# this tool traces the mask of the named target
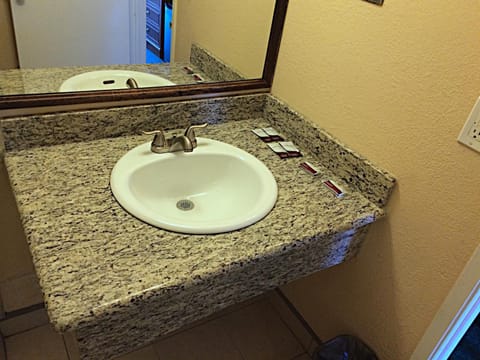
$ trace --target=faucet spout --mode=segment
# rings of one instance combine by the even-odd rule
[[[129,78],[128,80],[127,78],[126,84],[130,89],[139,88],[137,81],[133,78]]]
[[[196,139],[185,135],[177,136],[174,135],[170,138],[166,138],[162,130],[148,131],[150,132],[143,131],[142,133],[145,135],[154,135],[154,137],[150,147],[151,151],[159,154],[175,152],[181,151],[186,152],[192,152],[197,145]]]
[[[209,123],[204,123],[200,125],[192,125],[187,128],[184,135],[185,136],[190,140],[194,148],[197,146],[197,142],[196,138],[195,129],[199,129],[204,128],[209,125],[207,124]]]
[[[171,139],[171,143],[169,149],[170,152],[182,151],[187,152],[192,152],[194,148],[194,147],[190,139],[186,136],[182,135],[183,136],[178,136]]]

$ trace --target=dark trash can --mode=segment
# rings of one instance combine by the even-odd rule
[[[378,358],[372,349],[369,348],[366,344],[356,337],[349,335],[340,335],[320,345],[319,347],[313,356],[313,360],[378,360]]]

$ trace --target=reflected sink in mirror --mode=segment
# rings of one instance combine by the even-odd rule
[[[127,153],[116,163],[111,174],[110,184],[114,196],[121,206],[131,214],[147,223],[160,228],[176,232],[192,234],[213,234],[237,230],[253,224],[265,217],[273,208],[277,199],[277,183],[272,173],[262,162],[252,155],[236,147],[222,142],[204,138],[197,138],[198,145],[191,153],[181,152],[158,154],[150,152],[150,142],[138,146]]]
[[[158,75],[136,71],[122,70],[100,70],[96,71],[87,72],[71,77],[63,82],[59,90],[61,92],[83,91],[104,90],[113,90],[133,88],[139,88],[176,85],[174,83]]]

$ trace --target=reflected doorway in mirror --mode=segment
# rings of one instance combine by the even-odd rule
[[[146,41],[147,63],[170,62],[171,31],[173,8],[173,0],[146,0]]]

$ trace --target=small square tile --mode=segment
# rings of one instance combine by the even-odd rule
[[[316,352],[321,344],[314,339],[312,339],[312,341],[307,350],[307,355],[308,353],[311,357]]]
[[[37,304],[43,303],[43,295],[38,282],[37,278],[35,274],[28,274],[23,276],[0,283],[0,290],[3,303],[4,312],[10,312]]]
[[[70,331],[72,332],[67,332],[63,334],[63,338],[65,346],[69,359],[70,360],[80,360],[80,356],[78,344],[76,337],[76,335],[74,331]]]
[[[306,353],[303,354],[292,359],[290,360],[312,360],[312,358]]]
[[[62,336],[58,333],[54,331],[50,325],[45,325],[26,332],[9,337],[5,339],[8,360],[68,360],[68,356],[64,344]]]
[[[219,324],[217,320],[213,320],[201,325],[160,341],[154,344],[155,349],[160,360],[222,360],[226,359],[231,360],[242,360],[241,355],[223,329]]]
[[[115,358],[115,360],[157,360],[159,359],[155,350],[153,346],[148,346],[138,350]]]
[[[283,321],[286,325],[292,332],[301,344],[306,352],[309,348],[313,340],[312,336],[298,317],[292,311],[287,304],[276,291],[268,292],[268,300]]]
[[[3,306],[3,301],[1,295],[1,290],[0,293],[0,320],[3,320],[5,317],[5,312]]]
[[[230,313],[237,311],[242,308],[250,305],[259,301],[263,301],[265,299],[264,295],[259,295],[239,303],[234,304],[226,307],[202,319],[193,322],[186,325],[179,329],[158,338],[157,341],[161,341],[171,337],[195,327],[199,326],[216,319]]]
[[[270,359],[281,360],[288,360],[305,352],[301,345],[283,322],[267,300],[263,300],[218,319],[221,323],[222,327],[229,336],[245,360],[266,360]]]
[[[6,352],[4,340],[2,337],[1,333],[0,336],[0,360],[6,360]]]
[[[11,336],[23,332],[27,331],[40,326],[49,324],[49,319],[47,313],[45,309],[39,309],[30,312],[7,319],[0,321],[0,332],[5,336]]]

